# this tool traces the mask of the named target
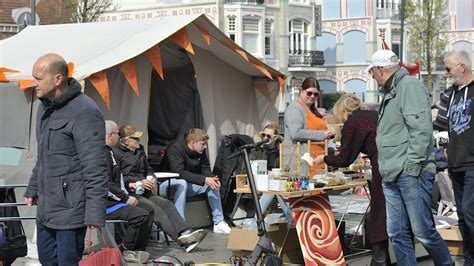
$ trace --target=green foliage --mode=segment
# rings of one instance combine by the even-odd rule
[[[446,13],[447,5],[447,0],[405,0],[405,15],[410,25],[409,44],[410,49],[415,61],[420,61],[421,64],[421,68],[427,72],[427,89],[432,92],[433,82],[432,74],[435,62],[441,59],[444,50],[446,46],[446,36],[445,31],[447,30],[448,20]]]
[[[342,93],[323,93],[322,96],[322,107],[326,109],[327,110],[331,110],[336,101],[344,94]]]

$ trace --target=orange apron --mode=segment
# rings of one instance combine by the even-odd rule
[[[307,130],[327,130],[327,124],[324,118],[322,118],[318,117],[311,112],[308,108],[305,108],[305,110],[307,121]],[[313,144],[310,149],[311,157],[315,158],[316,156],[325,154],[325,149],[324,145],[317,145]],[[309,172],[310,177],[315,176],[313,175],[324,173],[325,170],[324,163],[320,164],[314,164],[310,167]]]

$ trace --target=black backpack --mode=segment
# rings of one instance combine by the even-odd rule
[[[4,261],[6,265],[10,265],[14,262],[16,258],[23,257],[27,255],[27,241],[25,233],[21,221],[5,221],[0,224],[3,231],[3,236],[5,239],[4,245],[0,247],[0,260]],[[16,203],[15,193],[13,188],[5,188],[0,190],[0,203]],[[0,217],[19,217],[19,213],[16,206],[12,206],[8,207],[0,207]]]

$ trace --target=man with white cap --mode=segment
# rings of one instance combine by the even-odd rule
[[[410,229],[428,252],[436,265],[452,265],[453,263],[446,244],[435,228],[430,206],[432,187],[436,170],[433,149],[432,124],[430,106],[428,100],[429,94],[420,80],[410,76],[406,68],[400,68],[398,57],[391,50],[380,50],[373,54],[371,63],[365,70],[377,81],[383,98],[380,106],[376,141],[378,152],[379,169],[383,179],[382,185],[386,200],[387,216],[387,229],[399,265],[416,265],[416,257],[413,246]]]

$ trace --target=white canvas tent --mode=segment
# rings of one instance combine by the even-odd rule
[[[215,158],[219,140],[222,135],[234,133],[252,135],[267,122],[277,120],[278,113],[276,102],[280,93],[278,78],[283,79],[283,75],[242,50],[229,39],[203,15],[197,16],[166,17],[155,19],[99,23],[69,24],[28,27],[17,35],[0,42],[0,68],[6,68],[18,71],[17,73],[5,73],[10,82],[0,82],[0,173],[4,179],[14,178],[18,182],[26,182],[35,159],[36,147],[34,131],[37,101],[29,88],[23,92],[18,90],[18,83],[14,81],[31,79],[32,65],[37,58],[44,54],[53,52],[59,54],[75,65],[72,76],[84,82],[84,92],[95,100],[103,112],[105,118],[117,121],[119,125],[130,123],[140,130],[147,132],[149,125],[165,124],[169,122],[180,123],[191,121],[193,125],[200,125],[210,134],[209,149],[210,159]],[[149,121],[155,114],[154,110],[150,111],[150,106],[160,105],[155,99],[163,94],[153,95],[156,86],[167,87],[167,102],[161,102],[172,107],[180,102],[173,102],[181,91],[194,89],[196,93],[190,101],[194,106],[181,116],[185,121]],[[110,100],[110,110],[88,78],[101,71],[105,71],[108,80]],[[135,65],[139,96],[135,94],[118,66],[131,59]],[[187,52],[168,38],[183,28],[187,29],[194,51],[194,55]],[[158,45],[161,50],[161,62],[164,72],[164,81],[158,77],[145,53]],[[15,156],[21,150],[18,162],[1,163]],[[203,36],[207,34],[210,38],[210,45]],[[147,145],[146,138],[142,138],[142,144]],[[161,118],[168,118],[161,113]]]

